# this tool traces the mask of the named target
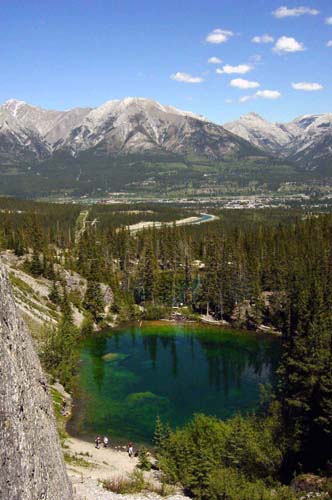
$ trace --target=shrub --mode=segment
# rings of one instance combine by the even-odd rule
[[[284,487],[278,488],[267,487],[262,480],[252,481],[248,481],[245,476],[235,469],[229,468],[219,468],[210,475],[208,485],[204,493],[204,497],[213,500],[291,500],[296,498],[289,489]]]
[[[211,479],[217,471],[229,470],[237,473],[240,471],[246,481],[253,483],[261,481],[269,485],[275,483],[282,457],[280,450],[274,443],[273,429],[268,419],[262,421],[254,417],[245,418],[237,416],[227,421],[221,421],[215,418],[197,414],[192,421],[182,429],[171,432],[158,457],[159,466],[169,480],[175,483],[179,482],[192,494],[199,498],[211,498],[206,496],[206,491],[211,491]]]
[[[169,308],[168,308],[164,306],[151,304],[146,304],[145,307],[144,314],[143,316],[145,320],[159,320],[164,318],[168,316],[170,312]]]
[[[148,453],[147,449],[143,446],[140,450],[138,456],[138,468],[144,471],[150,471],[151,469],[151,464],[149,460]]]

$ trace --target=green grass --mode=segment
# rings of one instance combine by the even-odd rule
[[[65,451],[64,455],[64,459],[67,464],[72,466],[76,466],[88,468],[93,468],[94,464],[91,463],[84,459],[84,458],[77,455],[73,455]]]
[[[63,397],[57,390],[51,387],[50,392],[52,398],[53,406],[54,413],[56,421],[58,433],[63,446],[65,440],[68,436],[66,429],[66,418],[61,414]]]
[[[22,312],[21,313],[25,323],[28,328],[29,332],[30,332],[33,339],[37,341],[40,339],[42,330],[43,329],[43,325],[39,322],[26,313]]]
[[[11,284],[23,292],[28,294],[37,298],[37,297],[34,291],[31,286],[11,272],[10,275],[10,280]]]
[[[152,483],[148,481],[144,478],[144,474],[140,471],[136,469],[128,478],[122,477],[117,477],[109,479],[99,481],[105,490],[111,491],[118,494],[132,494],[144,492],[148,492],[155,493],[161,496],[169,496],[175,493],[175,489],[171,486],[164,483],[164,482],[160,484]]]

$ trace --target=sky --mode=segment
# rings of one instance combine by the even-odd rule
[[[12,98],[50,109],[67,109],[78,106],[95,107],[108,100],[132,96],[149,98],[203,115],[217,123],[225,123],[249,112],[255,112],[272,121],[287,122],[302,114],[332,112],[332,0],[291,1],[257,0],[6,0],[0,0],[0,103]]]

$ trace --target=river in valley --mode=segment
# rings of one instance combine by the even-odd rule
[[[204,413],[225,419],[239,411],[244,414],[258,407],[260,398],[260,384],[274,383],[274,376],[279,357],[280,342],[278,338],[255,333],[198,324],[168,324],[157,322],[146,322],[142,326],[130,325],[108,331],[83,341],[80,347],[81,360],[75,394],[73,417],[68,426],[69,433],[90,440],[95,434],[108,435],[113,443],[121,443],[128,441],[151,443],[157,414],[173,428],[188,422],[194,413]]]

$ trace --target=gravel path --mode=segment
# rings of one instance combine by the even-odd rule
[[[162,497],[153,493],[145,493],[126,495],[120,495],[103,489],[97,480],[107,479],[117,477],[125,477],[134,471],[137,464],[137,457],[130,458],[125,450],[121,447],[116,449],[112,448],[104,448],[96,449],[94,443],[90,443],[76,438],[70,437],[66,442],[65,452],[78,458],[82,458],[91,464],[91,468],[74,465],[67,465],[67,471],[73,485],[76,500],[144,500],[148,499],[161,500]],[[156,473],[150,472],[144,474],[148,481],[158,483]],[[188,498],[178,494],[165,497],[169,500],[189,500]]]

